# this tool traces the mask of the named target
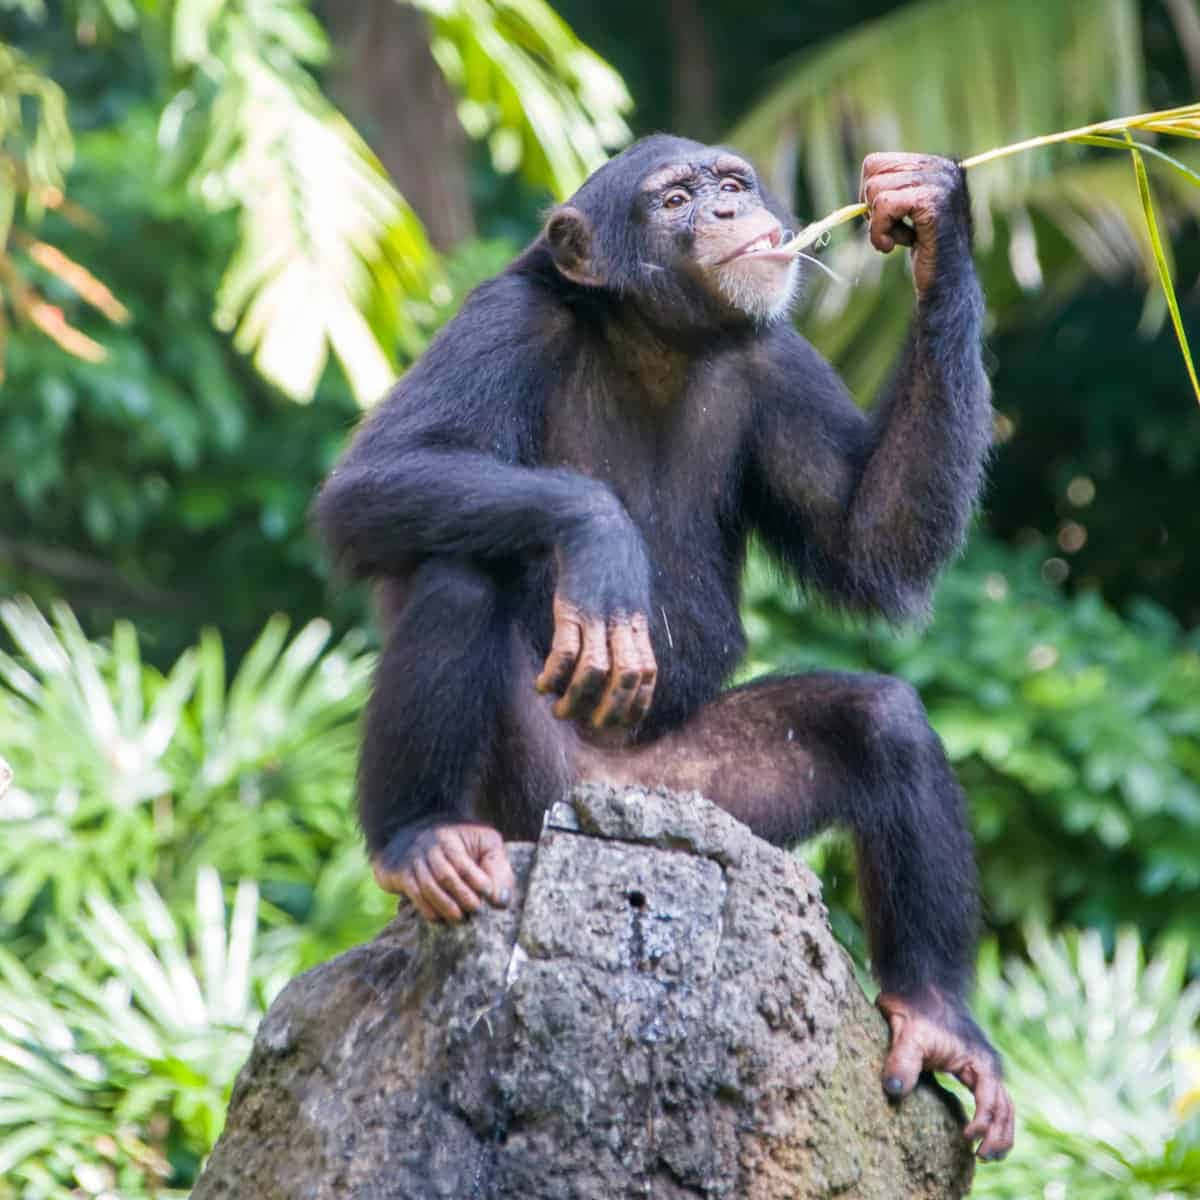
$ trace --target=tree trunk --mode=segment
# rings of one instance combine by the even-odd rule
[[[697,796],[617,791],[585,784],[552,811],[538,845],[510,846],[519,887],[508,910],[483,912],[456,926],[424,926],[407,904],[378,938],[294,980],[271,1007],[233,1093],[226,1129],[192,1195],[194,1200],[326,1200],[351,1196],[387,1200],[621,1200],[632,1197],[750,1200],[941,1200],[966,1194],[973,1164],[953,1101],[929,1083],[895,1106],[886,1100],[879,1081],[888,1034],[831,934],[812,872]]]
[[[669,0],[667,11],[668,26],[673,48],[672,93],[673,131],[701,141],[709,141],[716,133],[716,72],[710,39],[703,15],[696,0]]]
[[[330,81],[333,96],[359,128],[425,226],[434,245],[443,250],[475,234],[466,161],[466,136],[457,118],[455,99],[430,52],[428,23],[423,13],[396,0],[336,0],[324,6],[325,20],[335,44],[336,58]]]

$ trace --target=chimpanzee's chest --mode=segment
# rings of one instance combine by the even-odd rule
[[[745,642],[738,613],[738,588],[746,541],[741,513],[742,465],[748,395],[720,364],[693,368],[677,392],[664,400],[632,380],[582,367],[565,373],[546,400],[542,456],[546,466],[571,468],[610,485],[643,535],[651,566],[649,626],[659,673],[654,710],[647,727],[671,727],[716,693],[741,657]]]
[[[674,558],[682,547],[695,552],[724,540],[737,521],[747,398],[729,369],[720,363],[697,363],[658,390],[647,386],[636,375],[598,369],[601,364],[586,358],[561,375],[545,402],[542,457],[546,466],[568,467],[610,485],[643,533],[653,558]]]

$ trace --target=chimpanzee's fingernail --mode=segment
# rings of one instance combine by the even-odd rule
[[[495,901],[500,907],[505,907],[510,903],[511,895],[509,888],[504,888],[495,894]]]
[[[897,1097],[901,1095],[904,1089],[904,1085],[903,1080],[895,1076],[890,1076],[885,1079],[883,1085],[885,1090],[890,1096]]]

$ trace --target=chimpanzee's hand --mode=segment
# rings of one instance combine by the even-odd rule
[[[566,719],[589,719],[595,727],[620,724],[632,725],[643,719],[652,701],[657,669],[644,612],[618,612],[607,617],[589,615],[556,591],[553,608],[554,618],[553,642],[542,673],[534,683],[539,692],[553,692],[560,696],[552,708],[556,716]]]
[[[595,727],[635,724],[645,716],[653,697],[657,668],[648,629],[649,591],[649,563],[641,534],[615,496],[606,488],[596,494],[594,511],[557,548],[558,573],[553,604],[553,635],[550,653],[534,685],[539,692],[559,695],[552,712],[561,719],[590,721]]]
[[[965,249],[969,244],[969,211],[963,167],[953,161],[939,157],[906,153],[874,153],[863,159],[860,195],[869,208],[869,235],[873,247],[886,254],[898,244],[912,246],[914,279],[918,293],[925,293],[933,284],[940,242],[945,243],[948,231]]]
[[[917,1001],[892,993],[881,993],[876,1002],[891,1027],[891,1046],[883,1071],[883,1090],[896,1100],[913,1090],[922,1070],[950,1072],[972,1091],[975,1102],[974,1116],[963,1132],[968,1139],[980,1138],[976,1153],[982,1161],[1004,1158],[1014,1143],[1014,1106],[1002,1082],[999,1058],[960,1002],[949,1002],[930,988],[930,996]]]
[[[414,834],[397,852],[391,846],[372,861],[377,884],[386,891],[406,896],[427,921],[457,921],[479,909],[484,898],[497,907],[507,906],[515,882],[500,833],[491,826],[466,822],[433,825]]]

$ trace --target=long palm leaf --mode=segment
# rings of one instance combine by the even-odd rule
[[[731,134],[731,140],[755,157],[798,209],[820,215],[857,194],[859,165],[865,153],[884,147],[910,147],[951,155],[1012,143],[1047,130],[1075,128],[1117,112],[1137,112],[1140,106],[1142,53],[1135,0],[983,0],[967,5],[948,0],[918,0],[875,22],[863,25],[788,64],[760,103]],[[1134,268],[1153,281],[1160,270],[1136,186],[1125,161],[1091,161],[1078,145],[1004,158],[971,174],[978,248],[990,262],[998,233],[1006,239],[1007,259],[1023,288],[1043,285],[1037,231],[1054,224],[1068,237],[1089,269],[1111,275]],[[814,287],[807,329],[848,370],[856,392],[869,396],[885,379],[903,336],[906,322],[886,319],[906,284],[900,271],[870,251],[862,238],[835,243],[825,258],[842,282]],[[1196,207],[1187,190],[1171,187],[1172,212]],[[1158,319],[1168,311],[1156,294],[1148,304],[1148,317]],[[835,226],[854,212],[853,204],[833,213],[827,224]],[[1059,289],[1084,277],[1076,271],[1055,281]]]

